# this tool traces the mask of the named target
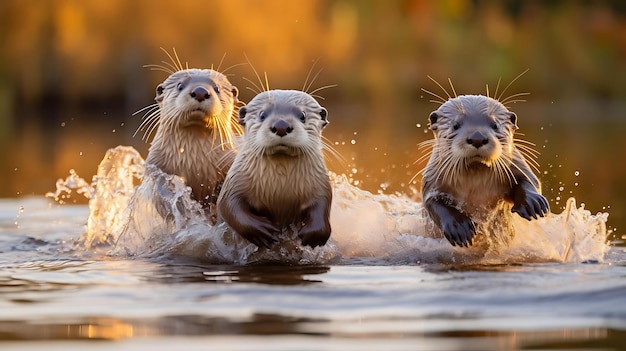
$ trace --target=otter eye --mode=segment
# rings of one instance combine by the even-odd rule
[[[220,90],[218,86],[216,86],[215,85],[214,90],[218,95],[220,92]]]
[[[496,122],[492,122],[491,124],[491,128],[494,130],[498,130],[498,124]]]
[[[307,112],[303,111],[300,113],[300,117],[299,117],[302,123],[303,121],[303,124],[306,120],[306,113]]]
[[[460,128],[460,124],[457,122],[453,122],[453,128],[454,130],[458,130]]]
[[[181,91],[183,90],[183,85],[182,83],[178,83],[177,88],[180,92]]]
[[[264,121],[267,117],[267,115],[265,111],[262,111],[259,116],[261,121]]]

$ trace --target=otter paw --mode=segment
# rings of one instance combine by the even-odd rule
[[[462,217],[452,218],[442,223],[442,228],[444,235],[449,242],[454,246],[468,247],[473,244],[473,238],[476,234],[476,230],[475,225],[472,220],[465,216]]]
[[[527,193],[525,197],[525,201],[515,202],[511,210],[514,213],[516,213],[527,220],[536,219],[539,217],[544,217],[549,211],[549,205],[547,199],[542,195],[538,193]]]
[[[299,236],[303,245],[307,245],[313,248],[317,246],[321,246],[325,245],[329,238],[331,233],[330,228],[313,229],[313,228],[304,227],[298,232],[298,236]]]
[[[276,237],[281,230],[268,221],[256,221],[258,222],[254,225],[238,231],[238,234],[247,240],[259,247],[271,248],[277,241]]]

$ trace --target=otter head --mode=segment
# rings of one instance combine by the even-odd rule
[[[234,109],[237,102],[238,91],[236,87],[232,85],[224,75],[211,69],[185,69],[173,73],[162,83],[157,86],[155,99],[161,111],[161,124],[168,125],[176,130],[183,130],[209,132],[216,130],[221,134],[231,131],[231,121]]]
[[[477,165],[483,165],[489,167],[499,160],[510,160],[513,150],[513,143],[512,138],[516,125],[517,116],[498,101],[491,98],[479,95],[463,95],[450,99],[429,115],[429,125],[437,140],[435,147],[437,152],[443,152],[447,156],[461,162],[466,167]]]
[[[321,131],[329,123],[327,119],[327,110],[323,107],[310,95],[300,91],[292,90],[270,90],[258,94],[245,106],[239,109],[239,123],[245,127],[244,137],[248,145],[262,154],[270,156],[276,155],[297,156],[322,150]]]

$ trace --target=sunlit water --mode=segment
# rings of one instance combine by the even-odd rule
[[[75,174],[57,183],[56,201],[44,198],[0,200],[0,349],[94,350],[107,349],[167,350],[233,349],[242,350],[447,350],[570,349],[582,348],[619,349],[626,343],[626,254],[621,247],[609,245],[605,213],[593,214],[570,199],[564,212],[536,221],[514,220],[516,235],[507,246],[487,249],[454,248],[444,239],[431,236],[419,202],[406,196],[373,195],[352,185],[345,176],[333,176],[332,238],[324,248],[300,248],[293,233],[284,232],[283,244],[271,250],[260,250],[237,237],[222,225],[212,225],[198,205],[188,199],[188,191],[179,179],[155,171],[145,176],[143,161],[135,149],[119,147],[107,153],[93,181],[86,181]],[[60,204],[69,193],[90,198],[89,206]]]

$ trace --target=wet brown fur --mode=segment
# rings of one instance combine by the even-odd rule
[[[422,192],[424,206],[437,231],[447,238],[453,245],[468,246],[472,244],[478,231],[493,231],[495,227],[507,227],[507,216],[514,212],[529,220],[544,216],[549,210],[547,199],[542,196],[540,183],[524,155],[532,159],[532,150],[528,145],[516,143],[519,139],[514,139],[517,116],[496,99],[480,95],[461,95],[449,99],[430,115],[430,128],[434,134],[434,139],[425,142],[433,148],[427,165],[423,171]],[[490,224],[486,221],[497,221]]]
[[[180,176],[191,189],[192,197],[206,207],[215,203],[219,190],[234,157],[234,140],[241,132],[241,127],[235,122],[238,108],[238,89],[229,82],[224,74],[211,69],[183,69],[177,65],[178,70],[174,72],[162,83],[156,89],[155,105],[146,114],[142,127],[147,129],[145,136],[149,136],[156,127],[156,132],[151,144],[146,161],[166,173]],[[200,102],[190,94],[198,87],[205,89],[210,97]]]
[[[219,216],[236,232],[258,246],[270,247],[276,242],[281,232],[295,226],[302,243],[313,247],[326,244],[331,232],[329,217],[332,194],[328,173],[324,160],[321,133],[327,122],[327,113],[310,94],[294,90],[269,90],[260,93],[247,105],[239,110],[239,121],[245,128],[241,146],[223,185],[217,204]]]

